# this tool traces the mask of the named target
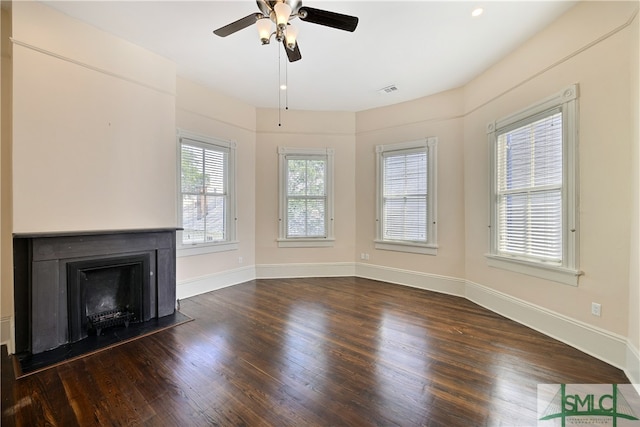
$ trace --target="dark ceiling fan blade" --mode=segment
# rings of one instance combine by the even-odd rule
[[[225,37],[236,32],[254,24],[257,20],[262,18],[265,16],[260,13],[254,13],[227,25],[213,31],[217,35],[221,37]]]
[[[353,32],[356,28],[358,24],[358,18],[356,17],[323,10],[303,6],[299,10],[299,16],[301,20],[342,30]]]
[[[283,46],[288,58],[289,62],[294,62],[299,60],[302,58],[297,41],[293,50],[289,49],[286,44],[286,42],[283,38]]]

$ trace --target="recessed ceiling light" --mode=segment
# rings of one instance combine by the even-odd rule
[[[288,87],[284,84],[281,84],[280,87],[281,90],[286,90],[287,88]]]
[[[482,8],[478,7],[479,8],[475,8],[471,13],[471,14],[473,17],[477,17],[483,14],[484,10]]]

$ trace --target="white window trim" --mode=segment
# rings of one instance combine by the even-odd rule
[[[300,148],[278,147],[279,167],[279,215],[278,219],[279,225],[278,247],[286,248],[323,247],[333,247],[335,242],[334,231],[334,186],[333,182],[334,168],[334,158],[335,150],[331,148]],[[286,235],[286,217],[287,213],[286,200],[286,155],[317,156],[326,156],[327,161],[326,180],[327,201],[326,214],[326,236],[315,238],[306,237],[296,238],[288,238]]]
[[[429,137],[422,140],[403,142],[376,146],[376,236],[373,246],[377,249],[428,255],[437,255],[437,148],[438,137]],[[427,192],[428,196],[427,205],[427,216],[429,220],[427,224],[427,233],[428,243],[391,240],[382,239],[383,233],[382,215],[383,203],[382,191],[383,187],[382,164],[382,154],[386,152],[413,149],[426,148],[428,157],[427,172]]]
[[[583,274],[578,267],[579,262],[578,169],[578,85],[574,84],[541,101],[513,114],[487,124],[487,131],[489,147],[489,210],[489,253],[485,254],[489,266],[494,267],[574,286],[578,285],[579,276]],[[497,215],[495,190],[497,185],[496,162],[496,135],[498,131],[519,121],[557,107],[562,108],[563,120],[563,190],[562,194],[563,206],[563,260],[562,265],[501,254],[497,252]]]
[[[177,212],[179,225],[182,225],[181,161],[181,144],[183,139],[187,139],[196,144],[205,147],[221,147],[229,150],[228,160],[229,164],[228,191],[230,196],[229,201],[229,210],[227,213],[227,223],[225,224],[227,235],[227,240],[223,241],[207,243],[198,243],[186,245],[182,244],[182,230],[178,230],[176,238],[176,253],[177,257],[182,257],[191,256],[209,253],[237,250],[239,246],[239,242],[236,237],[237,229],[237,213],[236,176],[236,143],[232,141],[226,141],[205,136],[181,129],[177,129],[177,183],[178,195]]]

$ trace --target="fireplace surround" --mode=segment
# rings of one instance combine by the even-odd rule
[[[14,234],[14,299],[17,354],[37,354],[96,335],[107,323],[95,324],[97,318],[103,319],[124,316],[121,323],[144,322],[174,314],[176,301],[175,250],[175,228],[164,229],[61,233]]]

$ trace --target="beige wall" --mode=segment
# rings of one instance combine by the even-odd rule
[[[458,89],[409,102],[357,113],[356,195],[357,235],[356,244],[357,254],[368,253],[370,258],[358,262],[458,278],[464,278],[464,235],[463,140],[462,123],[463,91]],[[376,145],[418,140],[428,137],[438,137],[437,156],[438,184],[437,218],[438,256],[432,256],[374,249],[375,234],[376,200],[375,149]]]
[[[352,262],[354,258],[355,218],[355,144],[355,114],[346,112],[282,111],[282,126],[278,126],[278,110],[257,109],[256,166],[256,264]],[[277,244],[278,230],[278,147],[305,148],[331,148],[335,149],[334,160],[334,225],[335,243],[334,247],[310,248],[279,248]]]
[[[635,349],[636,354],[640,355],[640,217],[640,86],[639,82],[640,70],[640,33],[637,17],[630,36],[632,41],[630,55],[630,89],[629,93],[630,99],[631,132],[633,144],[632,157],[631,225],[629,265],[630,263],[629,284],[629,308],[628,337],[630,345]],[[640,378],[640,357],[629,354],[628,359],[629,367],[636,379]]]
[[[13,190],[13,232],[33,232],[176,227],[175,190],[175,168],[166,168],[175,163],[175,65],[156,55],[79,22],[36,2],[14,2],[13,7]]]
[[[630,86],[631,72],[629,54],[634,33],[626,25],[638,4],[629,2],[584,2],[576,6],[552,25],[465,87],[464,151],[465,159],[465,245],[466,279],[617,334],[626,335],[628,325],[629,245],[631,164],[630,159],[631,147]],[[488,187],[486,123],[528,106],[572,83],[580,84],[579,108],[580,226],[580,268],[583,272],[578,288],[488,267],[484,255],[488,248]],[[591,302],[602,303],[602,317],[595,317],[590,314]]]
[[[1,55],[0,74],[0,181],[0,281],[0,287],[0,343],[7,344],[10,352],[12,350],[12,337],[13,289],[12,284],[13,280],[12,233],[12,209],[11,144],[12,66],[11,54],[12,48],[9,38],[11,34],[11,11],[9,2],[1,1],[0,40],[1,45],[0,50]]]
[[[255,229],[256,213],[255,204],[256,136],[255,129],[256,117],[255,108],[219,94],[186,79],[178,78],[177,83],[176,116],[176,124],[179,129],[210,137],[236,142],[237,224],[237,237],[240,243],[238,250],[216,253],[181,257],[177,259],[177,279],[180,292],[180,283],[244,266],[255,264]]]

